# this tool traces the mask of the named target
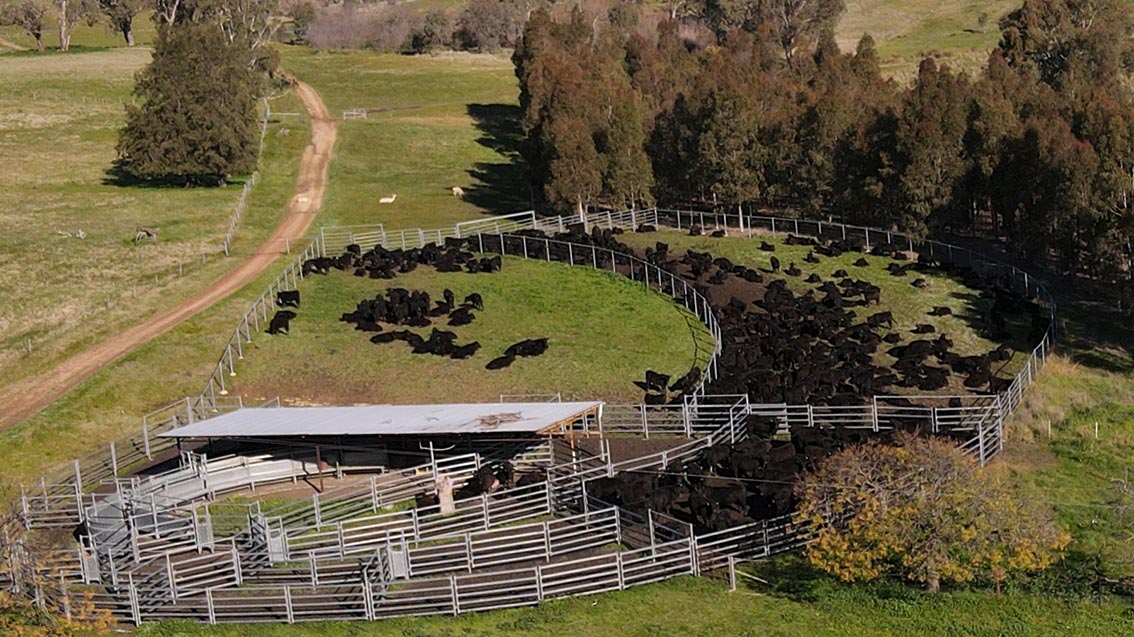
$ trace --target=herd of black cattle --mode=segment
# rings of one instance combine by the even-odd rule
[[[401,341],[409,345],[415,354],[430,354],[458,360],[470,358],[481,349],[479,341],[457,344],[457,333],[433,327],[428,338],[407,329],[384,331],[383,325],[423,328],[432,326],[435,320],[445,320],[449,327],[469,325],[476,317],[474,311],[484,311],[484,302],[480,293],[470,293],[457,305],[454,292],[443,289],[441,300],[432,300],[428,291],[388,288],[372,298],[360,301],[354,310],[342,314],[340,321],[353,325],[357,331],[377,333],[370,338],[371,343],[383,344]],[[302,263],[303,276],[317,274],[328,275],[331,270],[350,271],[354,276],[375,279],[392,279],[423,266],[433,267],[439,272],[495,273],[501,270],[503,263],[501,256],[478,257],[468,250],[464,242],[450,240],[442,248],[432,243],[418,249],[387,249],[378,245],[364,253],[358,244],[348,245],[338,257],[316,257]],[[546,352],[549,346],[549,338],[522,339],[509,346],[504,353],[485,364],[488,371],[507,368],[519,357],[536,357]],[[268,332],[272,334],[289,333],[289,322],[298,316],[293,310],[278,310],[269,325]],[[276,304],[282,307],[299,307],[300,297],[297,290],[279,291]]]
[[[712,394],[747,394],[751,402],[826,405],[857,405],[900,388],[932,392],[955,386],[952,377],[974,392],[999,392],[1010,382],[995,369],[1010,359],[1013,352],[1004,345],[982,355],[957,354],[948,335],[919,339],[897,332],[892,312],[869,310],[880,303],[882,288],[838,268],[826,280],[816,271],[824,258],[862,251],[854,267],[870,266],[867,256],[891,259],[885,270],[894,278],[943,271],[993,299],[984,315],[968,318],[989,340],[1007,341],[1009,320],[1031,326],[1025,342],[1038,343],[1049,324],[1044,308],[1015,292],[1007,281],[919,255],[914,261],[896,245],[880,244],[867,249],[862,242],[789,236],[785,243],[810,247],[805,259],[813,273],[805,280],[814,286],[803,293],[794,292],[787,278],[803,276],[794,262],[784,269],[776,256],[769,257],[770,268],[761,271],[705,252],[674,253],[661,241],[640,255],[645,261],[688,282],[711,303],[720,326],[721,347],[716,376],[705,389]],[[839,428],[792,428],[790,440],[773,440],[775,422],[753,415],[747,421],[748,437],[733,444],[719,443],[694,461],[673,463],[661,471],[628,472],[588,481],[588,496],[635,511],[651,510],[669,514],[702,530],[726,528],[790,512],[799,474],[847,445],[890,436],[889,432]],[[454,333],[434,329],[428,339],[405,330],[383,332],[380,323],[426,328],[433,319],[447,318],[450,325],[467,324],[484,305],[476,293],[457,305],[450,290],[433,306],[427,293],[394,288],[365,301],[341,318],[363,331],[376,331],[373,342],[407,341],[415,351],[466,359],[480,344],[456,345]],[[339,257],[314,259],[303,264],[305,274],[352,269],[355,275],[387,279],[427,264],[441,271],[496,272],[503,266],[500,257],[476,258],[474,240],[449,239],[443,247],[432,245],[413,250],[374,249],[364,254],[354,245]],[[523,246],[524,255],[612,268],[641,281],[647,278],[646,267],[614,255],[636,253],[618,239],[619,230],[585,230],[578,225],[553,238],[536,231],[521,232],[524,237],[550,240]],[[650,370],[638,383],[647,404],[678,402],[698,388],[703,372],[696,365],[678,379]],[[487,491],[512,482],[514,475],[507,463],[476,475],[463,489],[467,493]],[[547,338],[520,341],[487,365],[488,369],[504,368],[518,356],[535,356],[547,351]],[[550,239],[596,247],[595,252],[573,250]],[[910,330],[915,337],[936,332],[928,322]],[[520,249],[499,239],[494,249],[520,254]],[[888,367],[878,364],[878,352],[883,349],[895,360]],[[298,292],[282,292],[278,301],[298,304]],[[933,307],[929,316],[946,316],[953,312],[947,307]],[[931,284],[919,275],[909,285],[922,290]],[[775,245],[764,241],[759,248],[774,253]],[[662,291],[680,299],[680,293],[671,287]]]
[[[956,375],[960,385],[979,393],[1002,391],[1011,381],[995,373],[1011,358],[1012,352],[1005,344],[979,355],[964,355],[953,350],[954,343],[945,333],[932,338],[913,338],[896,330],[892,312],[869,310],[881,302],[882,288],[838,268],[826,280],[816,272],[806,280],[815,286],[802,293],[794,292],[787,279],[774,276],[783,270],[774,255],[769,270],[759,270],[704,252],[671,253],[665,242],[644,250],[644,260],[685,280],[711,302],[720,325],[722,350],[717,363],[718,375],[707,389],[714,394],[747,394],[753,402],[825,405],[863,405],[870,397],[912,389],[929,393],[958,385],[950,377]],[[1043,307],[1015,292],[1006,279],[981,275],[971,268],[945,264],[920,254],[915,262],[895,244],[877,244],[854,264],[859,267],[870,266],[869,256],[893,259],[887,269],[893,277],[905,277],[910,272],[943,272],[960,278],[965,285],[991,297],[993,301],[983,316],[967,318],[991,340],[1002,341],[1010,337],[1006,328],[1009,317],[1031,324],[1025,343],[1039,342],[1048,326],[1049,319]],[[699,373],[696,369],[669,387],[669,378],[650,370],[639,383],[648,404],[678,401],[696,386]],[[788,236],[786,244],[811,247],[806,259],[816,271],[823,257],[836,257],[848,252],[867,252],[863,242]],[[630,255],[634,250],[617,240],[618,231],[574,229],[560,238]],[[886,367],[879,364],[877,354],[882,347],[896,361]],[[933,324],[918,324],[910,333],[920,335],[935,333]],[[952,314],[949,307],[935,307],[927,313],[933,316]],[[909,284],[920,289],[929,285],[926,277],[917,277]],[[803,274],[793,263],[784,272],[789,277]],[[776,245],[762,241],[761,249],[774,253]],[[645,271],[633,273],[638,281],[647,277]]]

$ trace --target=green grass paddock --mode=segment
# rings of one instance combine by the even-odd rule
[[[440,273],[425,267],[391,280],[373,280],[333,270],[329,276],[310,276],[299,286],[304,300],[288,336],[258,335],[246,349],[230,387],[252,402],[279,396],[286,401],[326,404],[496,401],[502,393],[562,393],[564,399],[640,400],[642,392],[631,381],[643,379],[646,368],[680,377],[694,364],[704,367],[713,347],[712,339],[697,318],[665,297],[623,277],[576,266],[506,257],[501,272],[492,274]],[[407,343],[371,344],[369,336],[338,320],[342,313],[353,311],[358,302],[390,287],[427,290],[435,300],[449,287],[459,301],[472,292],[482,294],[485,308],[469,326],[451,327],[435,318],[435,328],[456,332],[458,344],[479,341],[483,348],[466,361],[412,353]],[[518,360],[507,369],[490,371],[483,366],[518,340],[549,337],[549,350],[540,357]],[[413,329],[427,337],[431,328]]]
[[[932,596],[901,586],[845,586],[794,570],[792,579],[772,580],[774,587],[742,581],[737,592],[729,592],[723,581],[685,576],[668,582],[633,588],[623,592],[547,602],[537,607],[446,617],[293,625],[235,625],[212,627],[176,622],[143,626],[137,633],[142,637],[395,637],[543,637],[549,635],[577,635],[581,637],[777,637],[803,635],[818,637],[971,636],[1045,637],[1056,634],[1068,637],[1122,636],[1134,631],[1134,611],[1115,601],[1064,600],[1034,595],[1008,594],[998,599],[987,593],[948,592]],[[766,579],[770,576],[759,568],[755,569]]]

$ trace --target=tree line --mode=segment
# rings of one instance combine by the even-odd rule
[[[850,222],[897,229],[920,235],[946,230],[980,232],[1007,237],[1023,257],[1113,281],[1129,281],[1134,216],[1130,209],[1134,183],[1134,102],[1129,81],[1134,58],[1134,14],[1124,0],[1029,0],[999,21],[1001,40],[974,77],[925,57],[911,86],[902,87],[882,75],[873,39],[864,35],[853,53],[841,52],[831,33],[842,10],[841,0],[802,2],[794,0],[706,0],[701,5],[671,4],[673,16],[691,12],[718,37],[718,45],[700,46],[681,35],[689,19],[663,21],[652,39],[636,30],[636,14],[617,4],[601,24],[576,10],[559,22],[540,9],[529,18],[514,52],[525,136],[522,152],[530,167],[538,207],[563,212],[599,205],[623,208],[663,203],[734,211],[770,207],[805,215],[836,216]]]
[[[22,29],[35,40],[39,52],[45,51],[44,35],[48,27],[49,18],[54,18],[58,31],[60,51],[69,51],[73,31],[81,22],[92,26],[103,21],[117,33],[121,34],[127,46],[134,46],[133,26],[136,16],[146,10],[155,10],[165,0],[0,0],[0,26],[16,26]]]

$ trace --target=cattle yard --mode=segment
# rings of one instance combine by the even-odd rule
[[[305,304],[286,337],[257,340],[244,351],[240,372],[229,380],[229,389],[252,403],[277,396],[297,404],[342,404],[354,402],[403,402],[427,399],[494,400],[499,394],[557,392],[569,397],[601,397],[608,400],[638,399],[642,391],[630,382],[649,368],[676,379],[694,362],[701,368],[712,341],[702,329],[681,330],[681,325],[700,326],[659,297],[610,272],[589,274],[537,260],[508,257],[501,272],[490,275],[421,270],[378,281],[332,268],[327,277],[308,277],[298,286]],[[1001,376],[1010,377],[1026,359],[1028,327],[1019,316],[1008,318],[1008,329],[998,342],[987,338],[984,325],[993,301],[944,271],[895,276],[884,268],[891,259],[870,257],[871,265],[854,266],[864,256],[854,252],[808,264],[809,247],[787,245],[785,233],[753,241],[748,237],[693,237],[675,231],[660,234],[630,233],[620,237],[640,254],[662,239],[677,255],[687,250],[708,252],[769,274],[770,258],[777,255],[785,267],[800,266],[799,276],[781,275],[798,294],[819,287],[806,279],[842,270],[881,288],[880,302],[867,308],[849,306],[860,321],[880,312],[893,314],[893,333],[910,334],[919,326],[932,325],[935,334],[948,334],[960,356],[980,355],[1007,342],[1013,357],[997,363]],[[366,346],[357,326],[339,321],[339,315],[354,310],[356,300],[392,287],[430,292],[435,300],[448,288],[460,299],[475,291],[484,294],[486,308],[470,326],[455,330],[462,340],[481,343],[481,351],[466,360],[454,361],[416,354],[410,346]],[[484,370],[484,364],[511,343],[528,336],[551,336],[558,366],[549,366],[533,360],[505,370]],[[760,285],[747,290],[741,277],[731,277],[731,283],[712,287],[713,303],[724,306],[733,295],[748,302],[765,293]],[[623,355],[612,361],[594,359],[615,346]],[[875,359],[885,367],[898,359],[880,350]],[[933,307],[948,307],[948,316],[930,316]],[[923,289],[910,284],[922,276],[931,283]],[[965,393],[959,378],[954,378],[950,390]],[[433,325],[411,331],[428,338]],[[761,251],[760,244],[775,245],[777,252]],[[588,329],[587,325],[607,325],[607,330]],[[517,306],[526,308],[521,316],[510,311]],[[389,242],[396,246],[405,240],[400,237]],[[675,337],[688,331],[690,339]]]
[[[381,245],[385,232],[372,241],[319,238],[288,267],[241,320],[201,395],[146,416],[138,434],[62,468],[25,489],[3,530],[11,550],[1,566],[5,586],[69,613],[79,596],[128,624],[179,617],[206,623],[369,619],[475,611],[541,603],[547,599],[619,590],[684,574],[732,571],[736,563],[792,549],[808,541],[808,527],[790,516],[790,491],[743,486],[749,481],[776,483],[846,443],[911,429],[952,438],[983,464],[1003,448],[1003,424],[1047,358],[1054,308],[1046,291],[1022,272],[959,248],[883,232],[816,222],[728,217],[652,210],[554,219],[512,218],[508,227],[455,228],[400,236],[401,245]],[[673,385],[646,374],[644,402],[602,404],[533,436],[469,436],[467,431],[394,439],[367,429],[357,440],[321,434],[318,423],[288,436],[214,438],[209,420],[230,412],[268,423],[289,408],[256,409],[229,391],[255,360],[242,360],[263,342],[287,343],[291,335],[261,335],[282,301],[317,297],[310,285],[344,281],[341,272],[315,273],[323,259],[347,253],[380,270],[383,258],[414,259],[429,265],[503,255],[500,272],[466,274],[476,289],[522,265],[562,268],[563,263],[626,277],[638,291],[673,300],[711,336],[706,358]],[[838,371],[864,387],[917,386],[941,372],[992,381],[984,388],[966,381],[963,395],[947,382],[934,395],[862,395],[848,402],[843,389],[807,402],[751,400],[763,390],[737,368],[750,346],[737,330],[784,327],[720,297],[731,278],[761,281],[776,274],[771,255],[783,262],[834,246],[849,254],[820,258],[823,268],[865,270],[884,257],[920,265],[916,275],[941,266],[973,287],[925,276],[938,301],[954,309],[934,323],[949,334],[987,318],[991,328],[1012,333],[1027,322],[990,319],[1012,302],[1044,320],[1035,344],[1012,357],[1013,377],[987,371],[991,359],[974,355],[995,345],[975,337],[965,344],[927,339],[923,355],[909,355],[918,334],[902,334],[893,374],[873,368],[879,357],[857,355]],[[827,289],[826,312],[862,319],[838,306],[882,311],[877,284],[844,284],[842,293]],[[752,306],[790,315],[790,303],[814,303],[800,285],[768,281]],[[882,344],[881,324],[854,331],[853,345],[832,334],[802,350],[835,346],[870,353]],[[899,297],[888,330],[907,332],[923,320]],[[656,230],[664,225],[687,232],[742,235],[731,239],[688,237]],[[734,256],[735,264],[680,251],[686,246]],[[437,501],[443,481],[459,486],[452,505]],[[999,290],[992,305],[973,300],[980,286]],[[503,395],[495,410],[539,410],[537,402],[510,406]],[[204,441],[178,436],[205,425]],[[79,542],[60,540],[58,531],[74,530]],[[817,245],[797,245],[807,235],[826,239]],[[56,538],[51,552],[36,553],[48,537]],[[297,331],[311,300],[293,318]],[[362,351],[393,346],[361,343]],[[630,244],[652,244],[637,255]],[[761,345],[758,356],[779,356]],[[933,351],[943,367],[927,364]],[[487,315],[493,294],[482,298]],[[341,298],[359,299],[359,288]]]

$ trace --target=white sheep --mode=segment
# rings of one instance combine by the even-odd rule
[[[386,197],[380,197],[380,204],[387,204],[394,203],[396,199],[397,195],[396,194]]]

